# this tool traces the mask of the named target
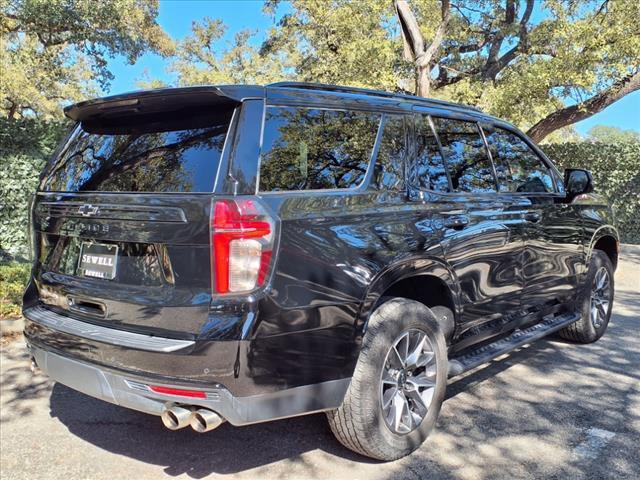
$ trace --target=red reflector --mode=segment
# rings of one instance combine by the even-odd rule
[[[154,392],[163,394],[179,396],[195,398],[206,398],[206,393],[201,391],[179,389],[167,387],[150,385],[149,388]]]

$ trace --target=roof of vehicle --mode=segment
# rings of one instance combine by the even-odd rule
[[[387,91],[345,86],[318,83],[300,82],[278,82],[267,85],[267,87],[321,91],[325,91],[374,97],[406,100],[412,102],[417,103],[468,109],[478,112],[482,111],[478,108],[473,106],[431,98],[418,96],[404,93],[389,92]]]
[[[68,106],[63,110],[66,116],[77,121],[94,121],[107,117],[132,114],[142,111],[152,112],[162,109],[181,107],[186,108],[194,106],[218,105],[223,104],[233,105],[252,98],[265,98],[270,91],[280,94],[295,94],[309,97],[320,94],[325,94],[354,99],[366,104],[375,101],[398,101],[414,105],[450,109],[490,117],[476,107],[435,99],[416,96],[407,94],[344,86],[298,82],[279,82],[264,86],[250,85],[237,85],[201,86],[169,88],[135,91],[117,95],[88,100]]]

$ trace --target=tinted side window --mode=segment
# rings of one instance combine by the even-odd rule
[[[403,180],[403,166],[406,150],[406,141],[404,117],[400,115],[386,115],[378,154],[375,166],[375,184],[378,188],[386,190],[397,190],[402,188]]]
[[[514,133],[502,129],[488,130],[487,140],[496,166],[501,191],[520,192],[554,192],[553,179],[547,167],[540,158],[529,146],[526,142]]]
[[[454,190],[464,192],[495,192],[496,188],[493,172],[493,168],[477,125],[473,122],[433,117],[434,124],[440,140]]]
[[[378,128],[381,115],[376,113],[282,107],[269,107],[266,114],[260,173],[260,191],[267,191],[350,188],[358,186],[364,178],[368,167]]]
[[[416,131],[416,157],[415,166],[411,172],[411,180],[413,184],[422,189],[445,192],[449,190],[449,184],[441,152],[431,126],[428,116],[424,115],[417,116]]]

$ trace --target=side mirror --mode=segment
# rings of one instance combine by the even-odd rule
[[[572,197],[583,194],[589,193],[593,191],[593,182],[591,173],[587,170],[581,169],[566,169],[564,173],[564,181],[567,194]]]

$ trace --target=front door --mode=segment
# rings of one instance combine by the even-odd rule
[[[522,307],[526,310],[537,310],[543,313],[557,309],[575,296],[580,266],[583,261],[583,253],[581,229],[575,222],[573,209],[563,202],[563,194],[557,191],[557,183],[549,166],[521,136],[515,132],[497,127],[489,127],[484,130],[496,167],[500,189],[520,199],[523,211],[523,232],[525,246],[521,260],[522,275],[524,284]]]

